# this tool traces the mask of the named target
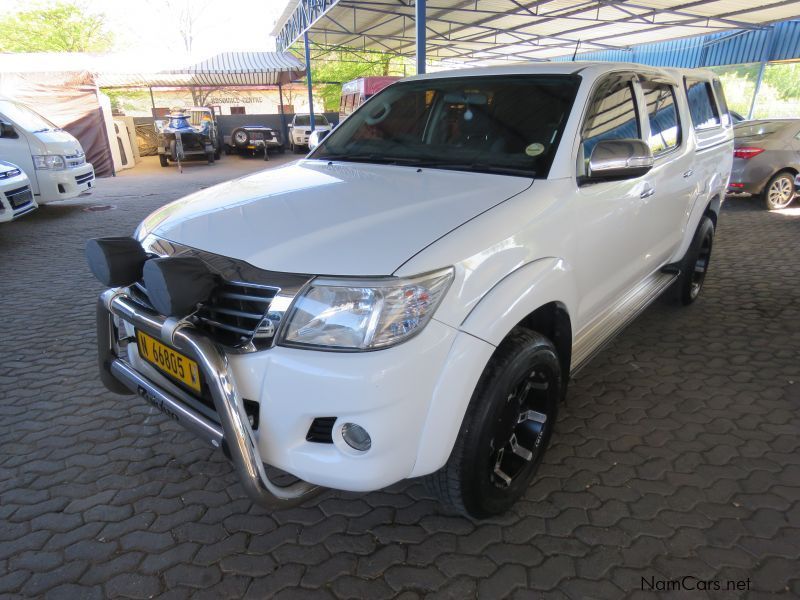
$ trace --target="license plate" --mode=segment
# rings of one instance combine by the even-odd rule
[[[137,344],[140,356],[163,372],[183,383],[198,393],[202,392],[199,368],[196,362],[141,331],[136,331]]]

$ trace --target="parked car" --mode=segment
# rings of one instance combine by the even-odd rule
[[[279,132],[269,127],[261,125],[244,125],[233,130],[230,136],[224,136],[224,150],[226,154],[236,153],[254,155],[263,152],[264,158],[267,161],[269,157],[269,151],[273,150],[283,154],[285,148],[281,140]]]
[[[209,164],[213,164],[220,156],[220,149],[217,126],[212,109],[204,107],[193,107],[189,109],[174,110],[169,116],[166,121],[156,120],[155,125],[158,136],[158,153],[161,166],[168,167],[170,161],[177,162],[192,158],[205,158]]]
[[[504,512],[525,492],[546,453],[570,377],[652,301],[668,290],[679,304],[696,301],[708,271],[716,225],[732,163],[732,129],[712,72],[670,70],[616,63],[534,63],[424,75],[401,81],[383,90],[334,130],[305,160],[199,191],[151,213],[131,237],[91,240],[86,247],[89,265],[107,289],[98,302],[100,373],[109,390],[138,395],[230,457],[250,498],[262,504],[304,501],[318,485],[361,492],[379,489],[406,478],[423,476],[445,504],[477,518]],[[265,462],[295,476],[298,480],[283,486],[266,473]]]
[[[794,178],[800,171],[800,119],[768,119],[748,121],[738,124],[734,127],[735,141],[733,166],[728,190],[732,193],[747,194],[761,197],[769,210],[786,208],[796,196],[794,185]]]
[[[372,96],[401,78],[394,76],[374,76],[360,78],[344,83],[342,87],[339,110],[339,114],[340,122],[344,120]]]
[[[312,133],[310,115],[308,114],[295,114],[291,122],[288,126],[289,130],[290,146],[291,151],[297,153],[308,147],[309,141],[309,137]],[[319,115],[315,114],[314,121],[314,129],[318,131],[330,131],[333,127],[324,115]]]
[[[10,99],[0,97],[0,159],[19,166],[28,177],[34,197],[40,205],[58,200],[72,198],[91,190],[96,182],[92,163],[87,163],[84,151],[77,139],[25,105]]]
[[[28,178],[21,168],[13,164],[0,160],[0,222],[7,222],[15,219],[36,209],[37,205]]]

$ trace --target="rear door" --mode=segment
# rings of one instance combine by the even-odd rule
[[[684,127],[689,115],[682,115],[678,95],[681,91],[676,83],[666,79],[649,78],[641,80],[637,87],[641,95],[644,131],[643,136],[654,156],[654,167],[646,177],[650,186],[650,195],[644,198],[641,208],[644,226],[649,233],[650,242],[641,258],[651,272],[655,271],[666,263],[680,244],[692,204],[698,193],[698,179],[694,172],[692,139]]]

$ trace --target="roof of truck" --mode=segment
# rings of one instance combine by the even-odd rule
[[[431,79],[450,77],[469,77],[522,74],[562,75],[584,73],[597,76],[607,72],[624,71],[631,71],[658,74],[667,74],[674,77],[690,73],[701,73],[705,75],[714,76],[712,71],[697,69],[677,69],[665,68],[633,63],[596,61],[592,62],[578,61],[574,62],[520,62],[497,66],[449,70],[410,77],[406,80]]]

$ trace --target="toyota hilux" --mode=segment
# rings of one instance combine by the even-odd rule
[[[265,505],[304,500],[319,487],[365,492],[422,475],[445,505],[476,518],[504,512],[525,492],[543,460],[569,380],[609,340],[665,291],[680,304],[693,303],[702,289],[732,162],[732,128],[715,74],[707,71],[681,71],[626,64],[576,62],[503,66],[417,76],[396,83],[373,96],[304,159],[196,192],[151,213],[131,236],[89,240],[86,254],[92,271],[108,289],[99,297],[97,325],[101,379],[112,392],[136,394],[229,456],[249,497]],[[274,478],[273,467],[294,477]]]

